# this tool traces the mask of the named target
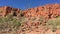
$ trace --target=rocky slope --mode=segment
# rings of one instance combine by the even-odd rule
[[[45,5],[33,8],[28,9],[26,10],[22,10],[17,8],[13,8],[8,6],[0,7],[0,9],[2,12],[3,17],[5,15],[7,15],[9,13],[13,12],[14,15],[14,12],[17,16],[19,12],[20,14],[21,10],[23,12],[22,16],[23,15],[26,17],[41,17],[41,16],[45,18],[51,18],[55,17],[60,16],[60,4],[47,4]],[[0,14],[1,14],[1,13],[0,12]],[[3,14],[4,14],[4,15],[3,15]]]
[[[15,15],[17,16],[24,17],[22,16],[26,17],[26,19],[23,24],[23,25],[18,28],[17,32],[11,33],[14,34],[60,34],[60,29],[57,29],[54,33],[51,28],[47,28],[46,25],[47,21],[51,19],[53,19],[60,16],[60,4],[46,4],[48,5],[38,6],[40,7],[31,8],[26,10],[22,10],[9,7],[5,7],[1,8],[0,9],[6,11],[2,13],[3,16],[9,14],[7,13],[11,13],[12,11],[14,17]],[[9,34],[8,32],[7,34]],[[5,33],[4,32],[4,34],[5,34]]]
[[[55,17],[60,16],[60,4],[49,4],[45,5],[33,8],[28,9],[24,11],[24,16],[29,17],[38,17],[43,16],[45,18],[51,18]]]
[[[39,7],[31,8],[23,11],[23,14],[26,17],[30,18],[30,17],[36,17],[37,18],[43,17],[44,19],[42,23],[46,23],[47,22],[46,20],[52,19],[52,18],[55,18],[60,16],[60,4],[47,4],[47,5],[39,6]],[[45,29],[46,27],[43,26],[41,28],[37,26],[38,27],[38,29],[36,28],[36,25],[34,29],[34,26],[32,26],[30,25],[31,27],[33,27],[33,30],[31,32],[28,33],[25,31],[26,34],[60,34],[59,32],[59,30],[56,30],[56,32],[52,32],[52,30],[47,28],[47,29]],[[36,22],[37,25],[38,25],[37,23],[39,22],[37,22],[36,21],[34,23]],[[30,24],[31,22],[30,23],[28,22]],[[43,24],[44,25],[44,24]],[[29,25],[28,25],[29,26]],[[37,31],[36,31],[37,30]]]

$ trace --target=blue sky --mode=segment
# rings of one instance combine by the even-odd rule
[[[31,8],[43,5],[48,4],[60,3],[60,0],[0,0],[0,6],[10,6],[15,8],[19,8],[23,10],[28,9],[26,8]]]

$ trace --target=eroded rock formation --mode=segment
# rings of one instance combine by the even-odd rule
[[[41,17],[41,16],[45,18],[51,18],[55,17],[60,16],[60,4],[48,4],[46,5],[37,7],[33,8],[32,8],[25,10],[22,11],[24,16],[29,17]],[[16,16],[20,11],[20,9],[16,8],[12,8],[8,6],[3,6],[5,7],[0,7],[0,11],[1,9],[0,14],[1,15],[2,14],[3,16],[8,14],[9,13],[13,12]],[[2,13],[1,12],[2,10]]]
[[[26,10],[21,10],[17,8],[12,8],[8,6],[0,7],[0,16],[5,16],[10,13],[13,13],[13,16],[17,16],[20,12],[24,12],[20,15],[23,16],[28,17],[34,17],[32,18],[36,17],[41,17],[45,18],[49,19],[50,18],[54,18],[60,16],[60,4],[48,4],[46,5],[37,7],[28,9]],[[23,29],[19,29],[18,34],[21,34],[22,31],[22,34],[26,33],[27,34],[53,34],[54,33],[55,34],[55,32],[52,32],[52,30],[47,28],[43,25],[42,27],[40,22],[37,22],[40,20],[35,20],[33,23],[33,19],[31,22],[31,20],[29,21],[28,19],[23,27],[19,27]],[[56,30],[57,33],[59,34],[60,34],[59,31],[60,33],[60,30]],[[46,19],[42,22],[45,23],[46,21]],[[29,32],[28,33],[28,31],[29,31]],[[31,18],[30,18],[30,19],[31,19]]]
[[[0,16],[5,16],[10,13],[13,13],[13,16],[17,16],[17,15],[20,11],[21,10],[17,8],[13,8],[8,6],[3,6],[5,7],[0,7]]]
[[[24,12],[24,16],[29,17],[40,17],[41,16],[45,18],[51,18],[55,17],[60,16],[60,4],[48,4],[46,5],[37,7],[25,10]]]

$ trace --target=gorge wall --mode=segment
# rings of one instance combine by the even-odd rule
[[[60,16],[60,4],[48,4],[46,5],[41,6],[33,8],[32,8],[25,10],[21,10],[17,8],[13,8],[8,6],[0,7],[0,16],[4,16],[3,17],[9,14],[9,13],[13,13],[13,16],[18,16],[19,13],[21,17],[22,16],[28,17],[24,23],[24,25],[22,27],[21,26],[17,32],[19,33],[19,34],[23,32],[23,34],[26,33],[27,34],[53,34],[55,32],[51,32],[53,31],[45,26],[47,24],[44,24],[48,22],[46,22],[47,20],[46,19],[53,18]],[[41,17],[47,18],[43,20],[42,22],[40,21],[39,20],[39,19],[34,20],[32,19],[31,21],[31,18],[29,20],[29,17]],[[60,33],[60,30],[58,30],[56,31]],[[41,25],[42,23],[42,27]],[[21,14],[21,12],[22,12],[22,13]],[[30,32],[30,30],[31,30],[31,31]],[[27,33],[27,32],[28,32],[29,33]]]
[[[9,13],[13,13],[13,16],[17,16],[18,13],[20,13],[20,9],[18,8],[14,8],[7,6],[2,6],[4,7],[0,7],[0,16],[5,16],[9,14]]]
[[[26,10],[21,10],[17,8],[13,8],[8,6],[0,7],[0,15],[3,15],[4,16],[8,14],[9,13],[13,12],[13,14],[18,15],[18,13],[22,12],[21,11],[24,13],[22,15],[26,17],[41,17],[41,16],[45,18],[51,18],[55,17],[60,16],[60,4],[46,4],[48,5],[38,6],[40,7],[31,8]],[[1,12],[2,11],[4,12]]]
[[[60,4],[48,4],[46,5],[37,7],[25,10],[24,12],[24,16],[29,17],[38,17],[43,16],[45,18],[51,18],[55,17],[60,16]]]

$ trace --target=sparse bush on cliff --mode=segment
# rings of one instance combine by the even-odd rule
[[[40,22],[43,22],[44,20],[43,16],[42,18],[41,16],[39,19]]]
[[[57,18],[51,19],[50,19],[47,21],[46,26],[50,28],[52,28],[53,31],[55,31],[55,30],[60,28],[60,27],[57,26],[60,26],[60,17]]]
[[[0,10],[0,14],[1,13],[4,11]]]
[[[0,20],[0,31],[3,30],[4,30],[8,29],[12,31],[13,30],[17,30],[19,26],[20,27],[21,26],[25,19],[25,17],[19,17],[19,18],[12,15],[13,14],[9,14],[5,17],[1,17]]]

